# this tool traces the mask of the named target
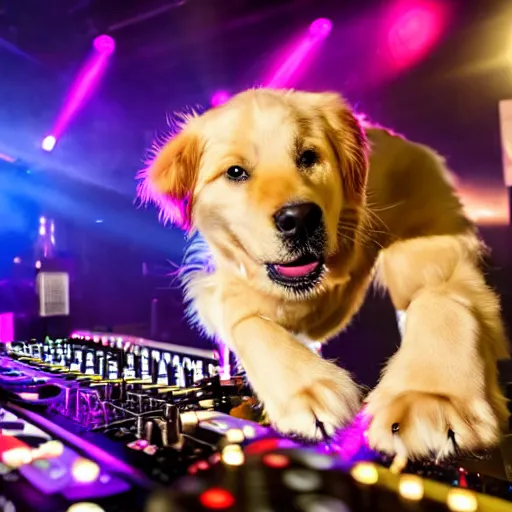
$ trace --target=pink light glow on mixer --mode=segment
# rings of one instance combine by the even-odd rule
[[[277,88],[281,88],[293,86],[299,75],[305,68],[307,61],[319,47],[322,41],[326,40],[332,29],[332,22],[325,18],[320,18],[311,23],[307,33],[301,37],[285,55],[280,59],[278,64],[268,77],[264,82],[264,87]]]
[[[391,67],[398,70],[407,68],[415,64],[425,57],[439,41],[445,30],[449,17],[449,13],[446,4],[435,0],[398,0],[389,10],[385,25],[387,49],[389,53]]]
[[[211,104],[213,107],[217,107],[225,103],[229,100],[230,96],[228,92],[223,90],[220,90],[215,92],[212,96],[211,100]]]

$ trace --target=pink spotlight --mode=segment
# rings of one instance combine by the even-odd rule
[[[307,64],[329,34],[332,28],[332,22],[326,18],[319,18],[310,25],[308,31],[299,38],[281,57],[280,61],[263,83],[264,87],[275,88],[293,87],[297,81],[299,76],[305,69]]]
[[[56,137],[52,135],[48,135],[43,139],[42,144],[41,146],[44,151],[51,152],[55,148],[56,142]]]
[[[93,41],[93,46],[96,51],[100,53],[109,55],[113,53],[115,49],[115,41],[110,35],[103,34],[96,37]]]
[[[52,131],[55,137],[59,138],[77,113],[86,103],[99,81],[105,71],[113,50],[111,45],[109,51],[106,43],[100,43],[98,48],[90,56],[79,71],[68,93],[63,106],[58,116]]]
[[[223,90],[219,90],[214,93],[211,98],[211,104],[213,107],[217,107],[225,103],[229,100],[230,96],[228,92]]]
[[[433,0],[401,0],[391,9],[387,26],[387,44],[391,61],[391,65],[395,68],[402,69],[412,66],[426,56],[439,40],[447,24],[448,16],[446,5]]]
[[[332,23],[330,19],[324,18],[318,18],[312,22],[309,28],[309,33],[313,38],[318,39],[323,39],[327,37],[330,33],[332,29]]]

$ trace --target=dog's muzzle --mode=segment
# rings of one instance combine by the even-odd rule
[[[307,291],[315,286],[322,277],[324,270],[323,258],[326,242],[326,236],[322,210],[316,203],[296,203],[284,206],[274,214],[274,222],[280,237],[290,256],[290,261],[277,262],[267,264],[268,275],[273,281],[286,287],[301,291]]]

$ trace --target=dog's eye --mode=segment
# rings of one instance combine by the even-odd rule
[[[309,168],[318,162],[319,158],[317,153],[313,150],[309,149],[302,152],[299,157],[297,163],[300,168]]]
[[[226,172],[226,174],[227,178],[233,181],[244,181],[248,179],[249,175],[247,171],[241,167],[239,166],[231,166]]]

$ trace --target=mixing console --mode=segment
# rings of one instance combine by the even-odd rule
[[[217,362],[212,353],[123,337],[92,334],[60,340],[18,342],[5,345],[0,356],[0,512],[165,512],[222,510],[259,512],[452,511],[456,512],[512,510],[512,485],[507,482],[512,461],[511,439],[507,437],[498,452],[446,463],[410,463],[401,467],[367,448],[364,435],[368,420],[362,412],[351,426],[316,446],[281,436],[257,420],[263,418],[262,409],[241,380],[220,381]]]

